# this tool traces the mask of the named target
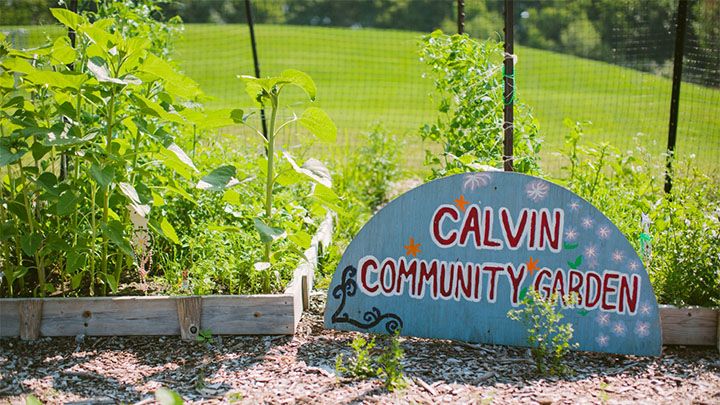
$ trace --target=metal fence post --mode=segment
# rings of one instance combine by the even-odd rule
[[[253,56],[255,77],[260,78],[261,76],[260,71],[259,60],[257,52],[257,48],[254,29],[254,20],[252,11],[251,0],[245,0],[245,6],[248,26],[250,35],[252,52]],[[261,122],[263,134],[266,140],[268,139],[267,126],[266,121],[265,112],[264,108],[261,108],[260,113]]]
[[[503,122],[504,136],[503,163],[505,171],[513,171],[513,107],[515,95],[514,82],[514,57],[513,34],[513,0],[505,0],[504,17],[504,41],[504,51],[505,53],[503,74],[504,78],[504,118]]]
[[[681,85],[685,37],[687,25],[687,20],[688,0],[679,0],[676,17],[676,31],[672,88],[670,110],[667,151],[668,155],[666,164],[665,181],[664,189],[667,194],[672,190],[672,160],[674,160],[677,131],[680,96],[680,89]]]
[[[464,7],[465,9],[465,0],[457,0],[457,30],[460,35],[464,34],[465,16]]]
[[[60,156],[59,181],[66,180],[69,166],[69,159],[67,153],[63,152]],[[74,29],[68,27],[68,31],[67,34],[72,48],[76,48],[76,33]],[[70,0],[67,4],[69,10],[77,14],[77,0]],[[74,71],[74,63],[71,63],[66,66],[70,71]],[[67,122],[69,120],[63,119]]]

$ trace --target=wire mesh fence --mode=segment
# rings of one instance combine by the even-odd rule
[[[517,64],[515,74],[518,98],[532,108],[544,138],[543,165],[546,172],[558,171],[562,162],[553,154],[563,146],[567,120],[593,123],[585,126],[589,142],[608,142],[622,149],[632,147],[638,134],[641,143],[655,154],[666,150],[671,94],[677,0],[651,2],[606,0],[590,2],[567,0],[533,1],[517,0],[514,5]],[[457,29],[457,0],[253,0],[261,75],[274,75],[288,68],[303,70],[315,79],[318,87],[318,103],[336,120],[341,136],[335,151],[341,152],[356,142],[357,135],[378,123],[406,140],[405,159],[413,169],[421,166],[425,147],[418,136],[421,125],[432,122],[438,114],[432,81],[418,53],[421,36],[438,27],[450,33]],[[174,60],[211,95],[210,107],[228,108],[247,107],[251,104],[237,75],[254,75],[253,60],[243,0],[183,0],[166,6],[166,16],[180,14],[186,23],[182,37],[175,42]],[[711,172],[720,166],[720,33],[716,18],[720,16],[719,3],[691,0],[685,45],[676,151],[679,156],[697,155],[697,164]],[[503,29],[502,0],[465,0],[465,32],[478,39],[501,40]],[[36,46],[44,37],[63,34],[55,25],[28,26],[28,21],[12,21],[0,16],[1,30],[10,33],[10,40],[21,46]],[[298,93],[287,99],[291,105],[302,102]],[[51,22],[36,16],[34,22]]]

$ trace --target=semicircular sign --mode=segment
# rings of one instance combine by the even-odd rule
[[[330,284],[325,315],[325,326],[330,328],[378,333],[391,333],[399,329],[403,335],[451,339],[492,344],[527,346],[527,332],[522,324],[507,317],[508,311],[519,306],[523,296],[532,288],[547,298],[556,292],[565,323],[572,323],[579,350],[640,355],[659,355],[661,350],[660,322],[656,298],[642,262],[631,245],[614,224],[592,205],[568,190],[542,179],[520,174],[503,172],[482,172],[457,175],[429,182],[397,198],[372,217],[347,248]],[[576,296],[575,303],[562,299],[568,296]]]

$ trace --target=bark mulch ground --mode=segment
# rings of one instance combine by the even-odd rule
[[[296,335],[275,337],[261,336],[216,338],[210,345],[182,342],[179,337],[110,337],[45,338],[32,342],[9,339],[0,340],[0,403],[22,403],[30,393],[46,403],[154,403],[153,392],[160,387],[167,387],[177,392],[189,403],[466,403],[470,404],[541,403],[665,403],[670,404],[697,403],[720,404],[720,356],[715,348],[666,347],[660,358],[574,353],[567,360],[574,374],[562,378],[537,376],[526,349],[486,345],[473,345],[450,341],[413,338],[401,339],[406,356],[404,364],[408,387],[398,392],[388,393],[378,379],[354,381],[337,377],[334,368],[336,355],[350,355],[349,344],[357,334],[325,330],[322,325],[323,296],[314,296],[311,310],[305,314]]]

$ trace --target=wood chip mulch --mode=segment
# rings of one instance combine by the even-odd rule
[[[210,345],[184,342],[178,337],[105,337],[47,338],[32,342],[9,339],[0,339],[0,403],[23,403],[31,393],[45,403],[101,404],[106,403],[155,403],[153,393],[160,387],[167,387],[179,393],[187,403],[320,403],[335,404],[358,403],[451,403],[474,404],[538,403],[542,404],[613,403],[720,404],[720,357],[716,348],[666,347],[661,358],[648,358],[585,353],[572,353],[567,360],[573,372],[570,377],[543,377],[536,374],[526,349],[415,338],[402,338],[402,346],[406,355],[404,366],[408,387],[398,392],[387,392],[379,379],[355,381],[336,376],[335,359],[338,354],[350,355],[349,344],[357,334],[325,330],[322,325],[323,296],[313,296],[312,308],[305,315],[295,336],[219,337]]]

